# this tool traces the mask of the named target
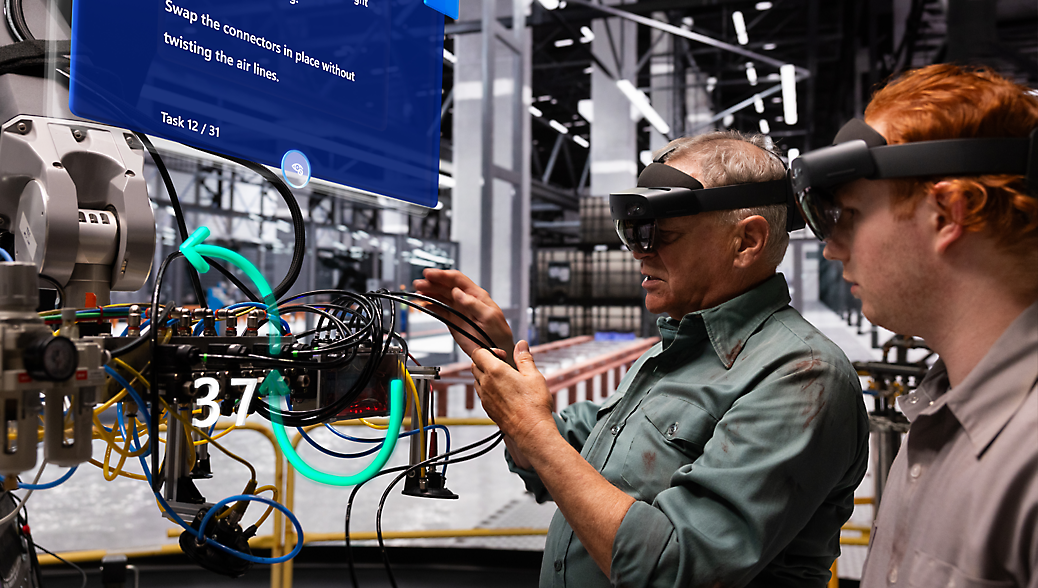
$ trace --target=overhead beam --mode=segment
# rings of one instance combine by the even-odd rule
[[[644,17],[629,11],[622,10],[603,4],[594,4],[580,0],[569,0],[569,4],[584,6],[608,14],[694,41],[744,56],[779,68],[788,63],[720,40],[650,18]],[[808,78],[812,74],[804,67],[796,66],[798,77]]]

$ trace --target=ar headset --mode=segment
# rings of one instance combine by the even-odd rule
[[[796,195],[796,202],[807,224],[820,240],[829,239],[842,211],[835,201],[834,188],[860,178],[873,180],[878,179],[932,176],[998,174],[1026,175],[1029,192],[1038,193],[1038,128],[1032,131],[1029,138],[971,138],[927,141],[889,145],[881,134],[860,119],[852,119],[838,132],[833,145],[804,154],[791,162],[792,188]]]
[[[674,148],[662,153],[642,171],[638,179],[638,187],[610,194],[610,208],[620,240],[634,253],[650,253],[656,249],[657,219],[693,215],[709,211],[731,210],[781,204],[787,205],[787,232],[804,227],[803,221],[798,214],[788,179],[710,188],[704,188],[700,181],[663,162]]]

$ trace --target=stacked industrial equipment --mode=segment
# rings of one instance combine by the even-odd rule
[[[599,339],[629,339],[654,335],[652,315],[645,316],[639,263],[621,243],[616,233],[610,213],[608,198],[589,196],[580,200],[580,243],[569,246],[537,249],[533,274],[534,318],[540,342],[548,342],[579,336],[591,335]]]

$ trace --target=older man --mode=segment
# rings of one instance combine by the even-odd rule
[[[514,368],[458,338],[471,357],[482,405],[506,435],[509,463],[539,500],[553,499],[560,509],[549,529],[540,586],[825,586],[838,548],[839,529],[852,512],[853,492],[866,472],[868,427],[857,376],[842,352],[791,308],[787,286],[776,270],[787,244],[785,196],[775,190],[785,176],[782,164],[760,138],[717,133],[674,141],[640,177],[647,205],[614,212],[622,237],[641,263],[648,311],[669,315],[658,322],[662,340],[635,363],[615,392],[602,406],[583,401],[553,415],[554,403],[524,341],[514,348]],[[458,272],[429,271],[414,287],[453,305],[487,328],[494,340],[510,347],[511,334],[499,310],[484,292]],[[747,202],[779,202],[744,209]]]
[[[794,162],[795,184],[813,229],[826,242],[825,257],[843,262],[843,273],[867,318],[895,332],[922,337],[940,357],[916,391],[897,400],[912,426],[893,464],[878,513],[862,581],[862,586],[1038,587],[1038,99],[1028,90],[988,70],[935,65],[908,73],[877,92],[865,112],[865,121],[852,121],[838,134],[835,146],[813,152]]]

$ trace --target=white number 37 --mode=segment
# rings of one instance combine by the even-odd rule
[[[213,377],[203,377],[194,381],[194,389],[206,388],[207,392],[205,396],[196,400],[195,403],[200,407],[208,408],[208,414],[203,419],[192,418],[192,424],[199,428],[208,428],[216,423],[220,415],[220,408],[216,401],[220,392],[220,382]],[[243,425],[248,415],[250,404],[259,382],[257,378],[231,378],[231,386],[241,386],[245,387],[238,409],[236,426]]]

